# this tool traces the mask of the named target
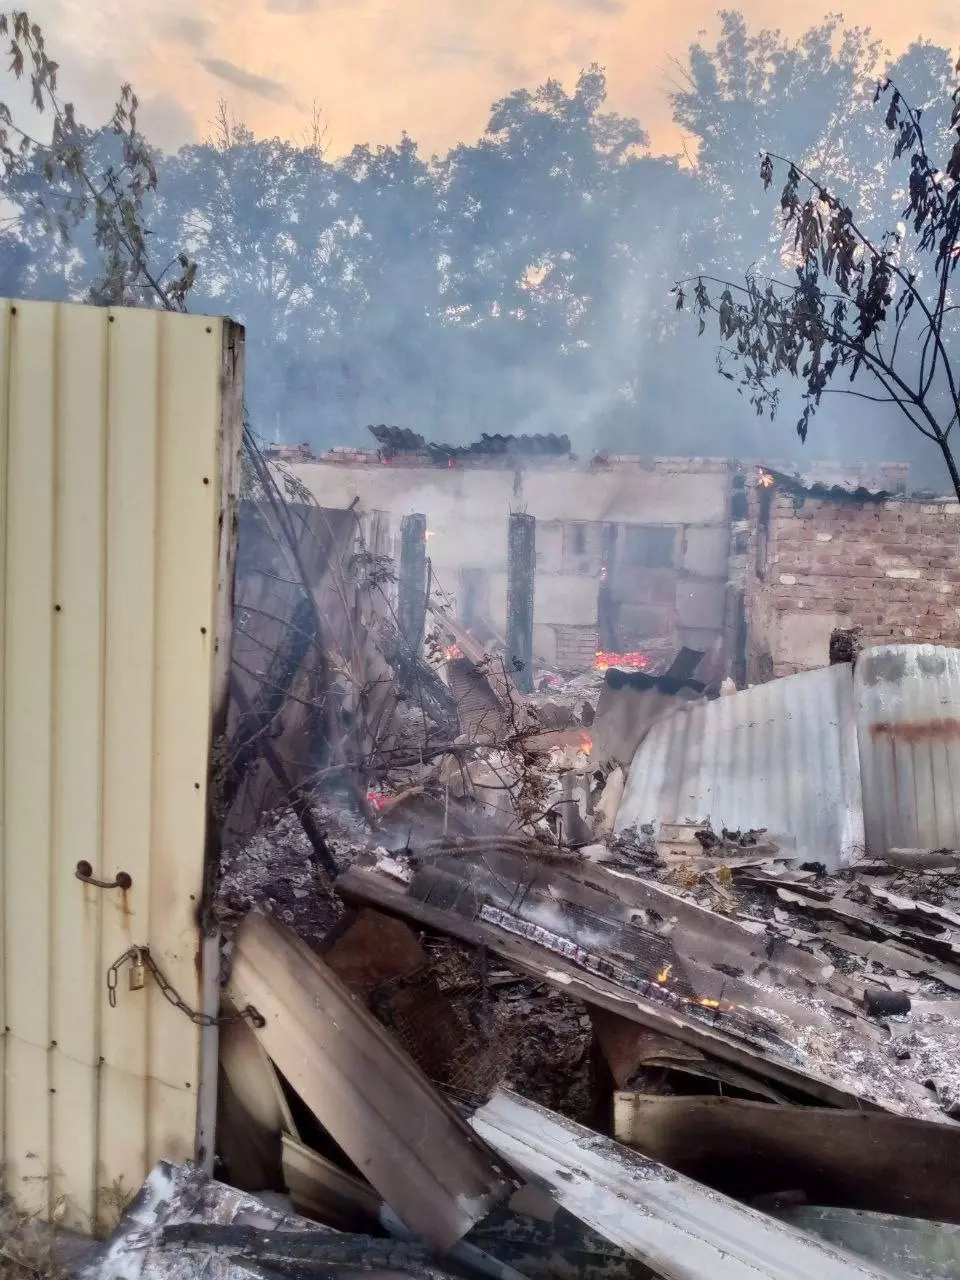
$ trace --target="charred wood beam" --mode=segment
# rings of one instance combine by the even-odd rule
[[[426,550],[426,516],[420,512],[404,517],[401,524],[401,543],[398,596],[398,621],[402,642],[408,654],[413,655],[418,651],[422,637],[427,605],[427,590],[428,576]]]
[[[259,750],[267,764],[289,797],[291,806],[310,842],[319,863],[332,880],[338,876],[339,870],[332,856],[324,834],[302,789],[294,785],[281,758],[269,736],[265,734],[258,741]],[[252,707],[246,694],[239,682],[235,678],[231,685],[231,693],[243,714],[252,714]]]
[[[332,1233],[322,1228],[311,1231],[272,1230],[243,1225],[195,1222],[169,1225],[161,1229],[161,1245],[225,1254],[232,1258],[265,1260],[269,1265],[296,1261],[319,1264],[320,1269],[303,1272],[316,1277],[337,1275],[337,1269],[346,1267],[364,1271],[374,1270],[409,1274],[429,1278],[468,1273],[437,1269],[432,1252],[423,1245],[373,1236]]]
[[[371,906],[475,946],[483,946],[514,969],[537,980],[544,981],[588,1005],[604,1008],[643,1026],[699,1048],[703,1052],[787,1088],[801,1096],[818,1100],[832,1106],[876,1110],[883,1108],[832,1082],[757,1046],[725,1034],[722,1022],[715,1025],[702,1019],[692,1005],[687,1012],[638,995],[601,976],[589,973],[555,952],[548,951],[485,922],[422,902],[409,895],[406,886],[398,886],[375,872],[352,867],[338,878],[336,890],[349,903]]]
[[[526,513],[514,512],[509,517],[508,540],[507,627],[507,646],[512,676],[521,692],[533,692],[532,677],[536,522],[534,517]]]

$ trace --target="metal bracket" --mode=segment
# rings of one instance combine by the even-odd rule
[[[83,883],[106,890],[118,888],[125,891],[130,889],[133,883],[132,878],[129,874],[120,870],[113,881],[105,881],[94,878],[92,864],[82,859],[76,866],[75,877]]]

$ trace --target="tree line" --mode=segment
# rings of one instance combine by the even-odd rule
[[[750,400],[716,378],[717,343],[698,340],[697,324],[677,312],[675,281],[782,270],[787,250],[780,211],[756,190],[760,153],[791,157],[857,208],[864,226],[880,237],[900,219],[906,182],[871,94],[877,78],[888,78],[927,112],[926,133],[948,127],[954,61],[947,50],[920,41],[892,62],[868,31],[829,17],[796,40],[749,28],[740,13],[726,12],[715,44],[695,44],[672,67],[671,109],[685,139],[684,155],[655,156],[640,122],[609,110],[605,73],[593,65],[569,87],[552,80],[534,90],[518,89],[493,105],[481,137],[428,158],[405,133],[394,145],[359,145],[340,158],[326,153],[319,128],[305,142],[257,137],[225,107],[207,139],[163,155],[139,133],[136,98],[125,88],[113,120],[98,128],[77,121],[56,96],[56,66],[28,29],[18,41],[38,99],[61,121],[52,144],[0,105],[3,198],[10,215],[0,232],[0,295],[159,305],[157,290],[126,273],[131,253],[143,255],[155,284],[193,311],[228,314],[248,327],[248,408],[261,434],[326,447],[367,441],[367,424],[387,422],[458,444],[486,432],[567,431],[578,449],[785,456],[792,447],[789,431],[758,425]],[[835,451],[891,456],[889,406],[861,406],[821,412]]]

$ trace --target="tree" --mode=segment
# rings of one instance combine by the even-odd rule
[[[29,76],[32,104],[38,114],[52,117],[50,142],[39,140],[35,131],[16,120],[8,105],[0,100],[0,168],[7,194],[18,207],[22,224],[21,240],[30,241],[31,232],[58,236],[62,245],[69,244],[72,231],[92,215],[93,238],[101,257],[101,271],[88,286],[89,301],[104,305],[155,305],[183,310],[197,268],[185,255],[177,255],[181,274],[164,285],[165,272],[157,272],[150,263],[144,219],[145,204],[157,185],[156,163],[137,128],[138,99],[128,84],[123,85],[109,126],[115,147],[104,146],[104,131],[91,132],[77,122],[73,105],[60,99],[57,83],[58,63],[49,57],[42,31],[23,10],[15,10],[9,15],[0,11],[0,35],[10,38],[10,69],[17,81]]]
[[[155,241],[164,259],[171,259],[182,245],[202,267],[192,295],[194,307],[211,312],[226,312],[246,326],[251,410],[255,419],[272,432],[283,412],[289,364],[306,355],[307,330],[324,306],[317,290],[317,265],[335,214],[336,193],[331,166],[324,161],[318,140],[302,147],[279,138],[257,139],[244,124],[233,121],[224,102],[212,135],[201,144],[188,146],[161,164],[162,183],[154,221]]]
[[[748,272],[741,284],[706,274],[675,285],[677,309],[683,309],[689,289],[702,335],[708,311],[716,314],[722,343],[718,353],[718,371],[747,395],[758,414],[776,415],[781,377],[798,379],[803,391],[803,408],[796,426],[802,442],[824,394],[842,394],[893,406],[940,450],[959,499],[960,475],[951,438],[960,418],[960,304],[954,287],[960,255],[960,87],[953,90],[942,168],[929,150],[921,109],[910,104],[899,87],[889,80],[877,87],[874,102],[886,99],[885,127],[893,136],[893,159],[907,162],[905,205],[899,225],[878,234],[827,183],[794,161],[768,151],[761,156],[760,175],[765,190],[772,186],[777,163],[787,168],[780,200],[783,227],[788,236],[782,260],[792,268],[794,280]]]

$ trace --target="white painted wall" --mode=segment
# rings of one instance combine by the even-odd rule
[[[428,548],[436,582],[456,600],[461,567],[484,568],[490,575],[490,622],[501,631],[505,626],[508,517],[512,511],[525,510],[537,518],[537,573],[535,600],[535,647],[540,660],[552,661],[553,625],[591,625],[597,618],[597,579],[591,574],[562,573],[564,520],[686,526],[688,559],[696,564],[695,572],[715,570],[719,578],[725,576],[729,473],[723,461],[665,460],[644,467],[633,461],[620,461],[601,471],[571,463],[535,464],[521,470],[470,467],[411,467],[385,463],[345,464],[320,462],[295,464],[290,468],[324,506],[345,507],[358,497],[361,512],[383,511],[389,515],[391,539],[396,539],[404,515],[425,512],[430,533]]]

